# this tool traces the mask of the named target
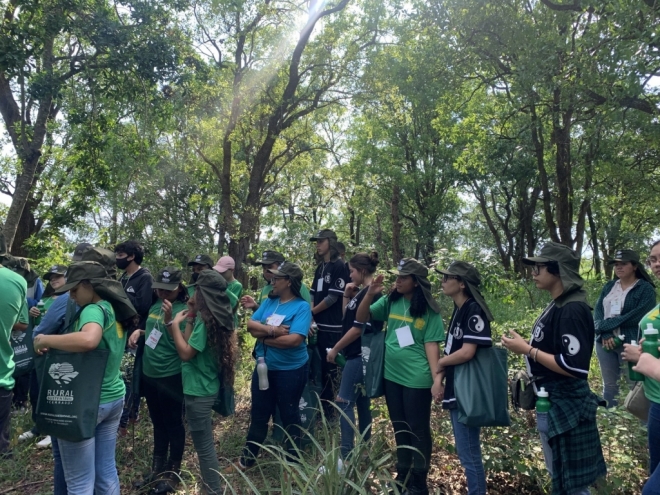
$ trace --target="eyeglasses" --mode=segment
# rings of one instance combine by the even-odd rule
[[[443,282],[446,282],[450,280],[455,280],[460,281],[461,279],[460,277],[455,275],[451,275],[443,274]]]
[[[539,275],[541,268],[547,268],[547,265],[543,264],[536,264],[532,266],[532,274],[535,275]]]
[[[660,261],[657,257],[648,257],[646,260],[646,264],[649,266],[658,262],[659,261]]]

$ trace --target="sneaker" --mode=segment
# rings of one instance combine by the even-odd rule
[[[27,431],[19,435],[18,440],[20,442],[24,442],[33,439],[36,435],[30,430]]]
[[[36,444],[37,448],[43,449],[51,447],[52,442],[50,436],[47,436],[44,438]]]
[[[338,459],[337,462],[337,473],[341,474],[343,473],[345,468],[342,459]],[[321,466],[318,470],[318,473],[324,475],[328,473],[328,472],[325,466]]]

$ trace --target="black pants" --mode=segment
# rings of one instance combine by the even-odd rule
[[[9,446],[10,431],[12,396],[13,394],[11,390],[0,387],[0,454],[1,454],[7,451]]]
[[[181,463],[185,447],[185,427],[183,421],[183,399],[182,376],[180,373],[175,375],[163,378],[151,378],[142,374],[141,381],[141,391],[146,400],[150,417],[153,425],[154,437],[154,457],[160,457],[167,460],[169,449],[169,460],[177,465]]]
[[[333,348],[341,337],[341,332],[331,332],[319,331],[317,343],[321,359],[322,384],[321,398],[325,417],[331,419],[336,415],[336,410],[332,405],[335,399],[335,393],[339,388],[339,377],[337,364],[327,362],[327,348]]]
[[[430,424],[431,406],[432,397],[430,389],[417,389],[404,386],[385,379],[385,396],[390,418],[392,422],[397,446],[397,472],[403,472],[412,471],[413,476],[423,476],[424,480],[429,469],[430,460],[432,449],[432,441]],[[406,448],[400,448],[404,446],[411,446],[419,452]]]
[[[27,373],[15,379],[15,385],[13,391],[13,403],[15,407],[27,407],[28,396],[30,387],[30,373]]]

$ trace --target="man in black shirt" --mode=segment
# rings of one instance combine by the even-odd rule
[[[321,357],[322,377],[322,391],[321,396],[326,417],[331,418],[335,416],[335,410],[330,402],[334,401],[334,389],[338,386],[337,379],[337,365],[326,361],[327,349],[332,349],[341,337],[343,313],[341,304],[345,286],[349,279],[345,264],[341,259],[337,247],[337,237],[334,231],[327,229],[320,231],[309,240],[316,242],[317,254],[321,260],[316,269],[310,292],[313,298],[312,311],[313,318],[318,328],[317,346]]]

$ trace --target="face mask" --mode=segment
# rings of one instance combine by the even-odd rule
[[[199,276],[199,273],[195,272],[196,273],[193,273],[191,278],[193,283],[196,283]]]
[[[116,260],[116,264],[119,269],[124,270],[128,267],[132,260],[128,260],[127,256],[124,258],[117,258]]]

